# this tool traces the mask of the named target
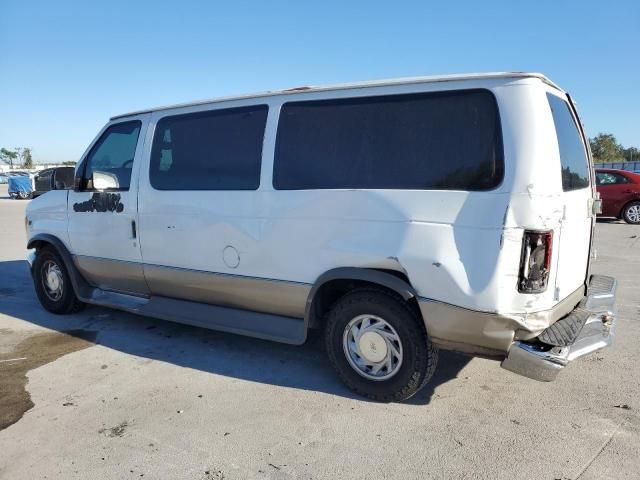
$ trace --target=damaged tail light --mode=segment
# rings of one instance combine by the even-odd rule
[[[552,231],[535,231],[525,230],[523,238],[518,284],[518,291],[521,293],[540,293],[546,290],[548,282],[551,263],[551,256],[553,233]]]

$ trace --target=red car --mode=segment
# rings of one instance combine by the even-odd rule
[[[612,169],[596,169],[596,187],[602,201],[602,212],[599,216],[622,218],[628,223],[633,224],[640,224],[640,174],[622,170]]]

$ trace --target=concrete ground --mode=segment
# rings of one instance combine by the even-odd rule
[[[350,394],[330,368],[317,338],[303,347],[294,347],[174,324],[95,307],[67,317],[48,314],[37,303],[26,264],[23,214],[28,201],[8,200],[5,186],[0,186],[0,420],[12,424],[0,431],[0,479],[91,479],[398,478],[574,479],[640,478],[640,404],[639,341],[640,227],[614,222],[598,222],[596,242],[599,254],[593,270],[619,278],[617,337],[612,348],[575,362],[553,383],[538,383],[502,370],[497,362],[442,352],[435,379],[419,396],[404,404],[377,404]]]

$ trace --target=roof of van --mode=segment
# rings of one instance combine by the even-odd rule
[[[489,73],[454,74],[450,75],[409,77],[348,83],[322,86],[306,86],[234,96],[228,96],[198,101],[164,106],[135,111],[111,117],[111,120],[146,113],[177,108],[201,105],[219,102],[292,94],[303,92],[325,91],[383,86],[422,83],[432,83],[443,82],[508,78],[536,78],[559,90],[562,90],[544,75],[539,73],[517,72],[493,72]]]

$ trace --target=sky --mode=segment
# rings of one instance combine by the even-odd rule
[[[543,73],[573,95],[589,136],[612,132],[623,145],[640,147],[640,6],[639,0],[579,1],[406,1],[254,1],[175,1],[111,0],[107,2],[0,0],[0,147],[32,147],[35,162],[76,161],[110,116],[144,108],[265,90],[407,76],[498,71],[531,71]]]

